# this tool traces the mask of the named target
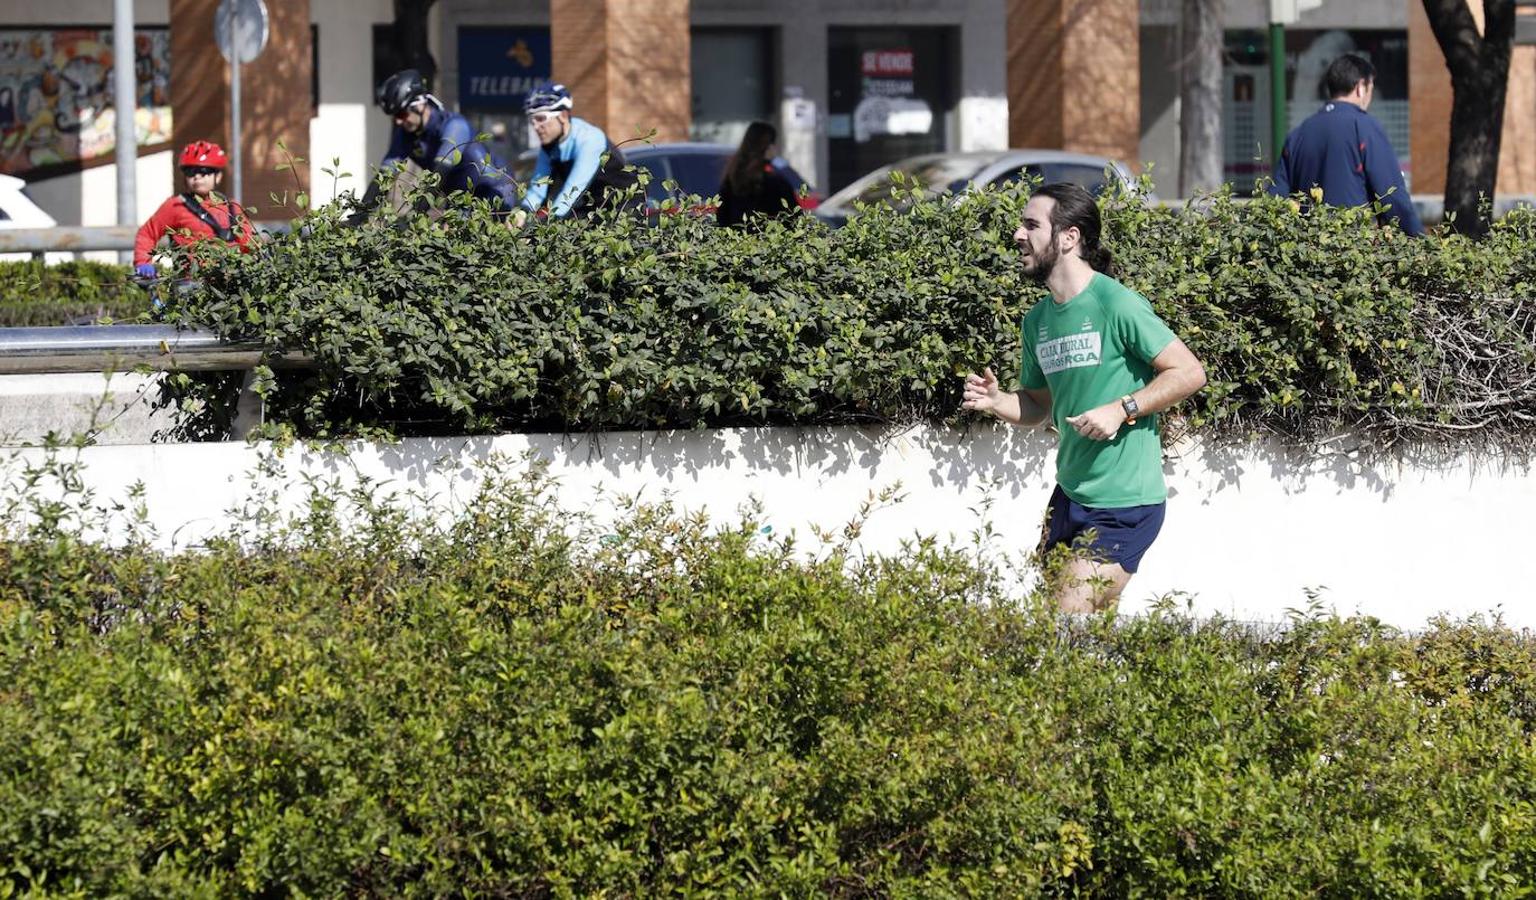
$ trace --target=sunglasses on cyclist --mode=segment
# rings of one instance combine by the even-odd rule
[[[191,177],[217,174],[220,170],[216,168],[209,167],[189,166],[187,167],[182,167],[182,172],[184,176]]]
[[[542,124],[559,117],[559,112],[537,112],[530,114],[530,120],[535,124]]]

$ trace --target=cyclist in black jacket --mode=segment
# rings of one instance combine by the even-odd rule
[[[376,91],[376,104],[393,118],[395,123],[389,148],[380,166],[381,175],[410,161],[424,170],[437,172],[442,178],[441,187],[444,192],[465,191],[491,202],[501,216],[509,216],[519,203],[517,189],[504,164],[479,140],[463,116],[446,110],[441,102],[428,91],[420,73],[412,68],[391,75]],[[375,178],[370,184],[352,218],[353,223],[360,222],[378,205],[381,191],[379,179]]]

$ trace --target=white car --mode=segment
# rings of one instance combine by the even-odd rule
[[[855,210],[855,203],[888,203],[896,186],[892,175],[899,171],[903,177],[901,189],[909,190],[916,184],[933,193],[958,192],[980,185],[1001,186],[1027,177],[1041,179],[1044,183],[1069,182],[1079,184],[1097,195],[1112,178],[1127,186],[1134,186],[1135,178],[1122,163],[1103,157],[1056,150],[1012,150],[941,153],[916,156],[876,169],[829,197],[815,210],[815,214],[834,226],[843,224]]]
[[[57,225],[56,220],[36,205],[24,192],[27,183],[18,177],[0,174],[0,229],[14,229],[51,228]],[[0,261],[16,261],[29,259],[31,254],[19,253],[0,253]],[[68,258],[68,254],[48,254],[49,261]]]
[[[54,227],[57,223],[51,216],[36,205],[25,193],[26,181],[13,176],[0,174],[0,228],[43,228]]]

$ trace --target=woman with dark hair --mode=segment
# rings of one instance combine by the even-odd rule
[[[729,226],[743,225],[748,217],[783,216],[799,211],[798,199],[792,185],[771,163],[776,154],[777,130],[767,122],[755,121],[749,125],[736,152],[727,163],[719,193],[722,201],[717,213],[718,224]]]

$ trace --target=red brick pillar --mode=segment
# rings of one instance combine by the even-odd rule
[[[262,220],[295,216],[294,194],[309,190],[309,127],[312,114],[312,44],[309,0],[265,0],[270,17],[269,40],[261,55],[241,69],[243,202]],[[175,149],[198,139],[213,140],[230,149],[229,64],[218,51],[212,27],[218,0],[170,0],[171,56],[171,95]],[[287,156],[306,161],[279,172],[277,166],[292,162]],[[232,189],[232,177],[226,173],[223,188]],[[287,149],[287,155],[277,147],[280,140]],[[286,193],[288,208],[281,206]]]
[[[1109,156],[1136,167],[1140,153],[1139,0],[1007,0],[1007,69],[1010,145],[1014,147],[1051,148]]]
[[[1420,0],[1407,0],[1409,25],[1409,89],[1411,193],[1444,194],[1450,138],[1449,129],[1453,96],[1449,71]],[[1536,194],[1536,46],[1515,46],[1511,57],[1496,190],[1500,194]],[[1479,24],[1483,17],[1482,4],[1473,2],[1469,7]],[[1521,9],[1517,14],[1532,15]]]
[[[603,128],[616,144],[655,130],[657,141],[687,140],[691,121],[690,0],[551,0],[552,76],[572,90],[575,114]]]

